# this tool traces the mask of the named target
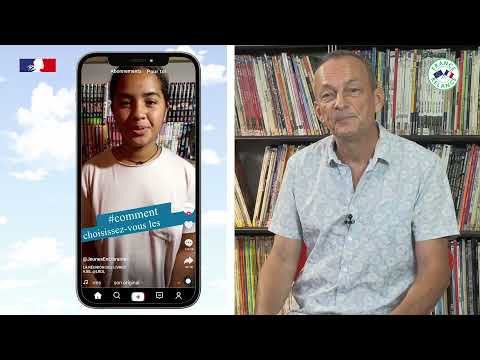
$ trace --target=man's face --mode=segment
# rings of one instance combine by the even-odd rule
[[[112,111],[121,133],[123,141],[130,146],[138,148],[143,147],[155,141],[162,126],[167,112],[167,106],[166,101],[162,94],[160,80],[153,74],[143,72],[139,73],[126,74],[119,79],[112,103]]]
[[[349,56],[329,60],[320,67],[315,76],[316,94],[316,103],[315,108],[317,113],[332,134],[338,137],[353,137],[366,133],[375,127],[374,113],[382,108],[384,99],[382,90],[378,88],[373,92],[366,67],[359,59]]]

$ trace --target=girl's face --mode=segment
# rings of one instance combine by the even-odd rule
[[[160,81],[156,75],[143,69],[141,73],[126,74],[119,79],[112,104],[112,111],[122,136],[122,141],[131,147],[140,148],[150,144],[156,140],[166,117],[168,106],[161,90],[161,85]]]

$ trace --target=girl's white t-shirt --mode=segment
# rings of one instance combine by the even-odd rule
[[[110,150],[102,152],[85,163],[82,169],[82,194],[81,198],[82,218],[82,227],[91,227],[96,225],[96,217],[101,214],[167,203],[171,203],[172,212],[184,211],[186,205],[195,206],[195,170],[194,166],[168,149],[162,148],[160,155],[152,161],[140,166],[127,166],[119,163]],[[195,225],[189,229],[182,225],[103,239],[94,241],[97,257],[108,257],[110,261],[100,262],[105,266],[104,273],[96,274],[103,287],[164,287],[168,286],[183,233],[195,232]],[[126,258],[127,261],[114,260]],[[119,266],[126,267],[122,270]]]

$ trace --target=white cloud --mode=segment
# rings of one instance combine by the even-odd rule
[[[35,181],[39,181],[44,179],[48,173],[45,169],[39,169],[35,171],[27,170],[21,173],[17,172],[10,172],[10,176],[11,175],[20,180]]]
[[[2,259],[0,263],[4,263],[5,265],[0,268],[3,270],[8,270],[32,267],[37,267],[54,264],[63,260],[62,251],[56,240],[56,239],[48,237],[36,237],[26,241],[19,241],[11,246],[6,256],[6,259]]]
[[[215,130],[215,128],[212,124],[208,124],[204,126],[204,131],[207,132]]]
[[[31,287],[37,283],[39,282],[35,281],[27,280],[7,279],[2,279],[4,280],[0,280],[0,290],[11,289],[26,287]]]
[[[8,221],[8,219],[4,216],[0,216],[0,225],[3,225],[7,223]]]
[[[208,84],[219,83],[225,83],[227,80],[226,71],[226,67],[223,65],[211,64],[206,65],[201,65],[201,77],[202,81]]]
[[[17,122],[22,129],[18,132],[9,132],[8,134],[13,143],[12,148],[16,154],[16,160],[22,162],[35,162],[46,168],[64,169],[73,165],[75,150],[75,89],[62,88],[55,93],[53,87],[42,81],[32,92],[31,104],[30,108],[18,108],[17,113]]]
[[[8,80],[4,77],[0,76],[0,83],[3,83],[7,81]]]
[[[202,224],[207,225],[205,226],[214,225],[222,225],[226,224],[226,220],[227,216],[226,211],[220,210],[211,210],[206,212],[206,213],[202,215]]]
[[[215,165],[220,164],[221,160],[215,151],[210,149],[204,149],[201,154],[202,160],[205,164],[210,165]]]
[[[227,80],[226,72],[226,68],[224,65],[214,64],[204,64],[205,55],[209,52],[206,50],[202,50],[196,51],[188,45],[181,45],[176,48],[169,48],[165,51],[176,52],[183,52],[191,54],[200,62],[201,66],[201,77],[202,85],[206,85],[218,83],[225,83]]]
[[[201,63],[203,62],[204,58],[208,51],[204,50],[201,50],[197,52],[191,47],[187,45],[181,45],[174,48],[170,48],[166,49],[166,51],[171,52],[182,52],[191,54]]]

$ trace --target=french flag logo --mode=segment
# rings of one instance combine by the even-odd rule
[[[438,70],[438,71],[433,74],[433,75],[436,79],[439,78],[439,77],[444,75],[442,71],[440,70]]]
[[[37,58],[35,59],[19,59],[19,68],[20,72],[56,72],[56,59],[50,58]]]
[[[446,70],[445,71],[444,75],[452,79],[454,79],[454,73],[450,71]]]

